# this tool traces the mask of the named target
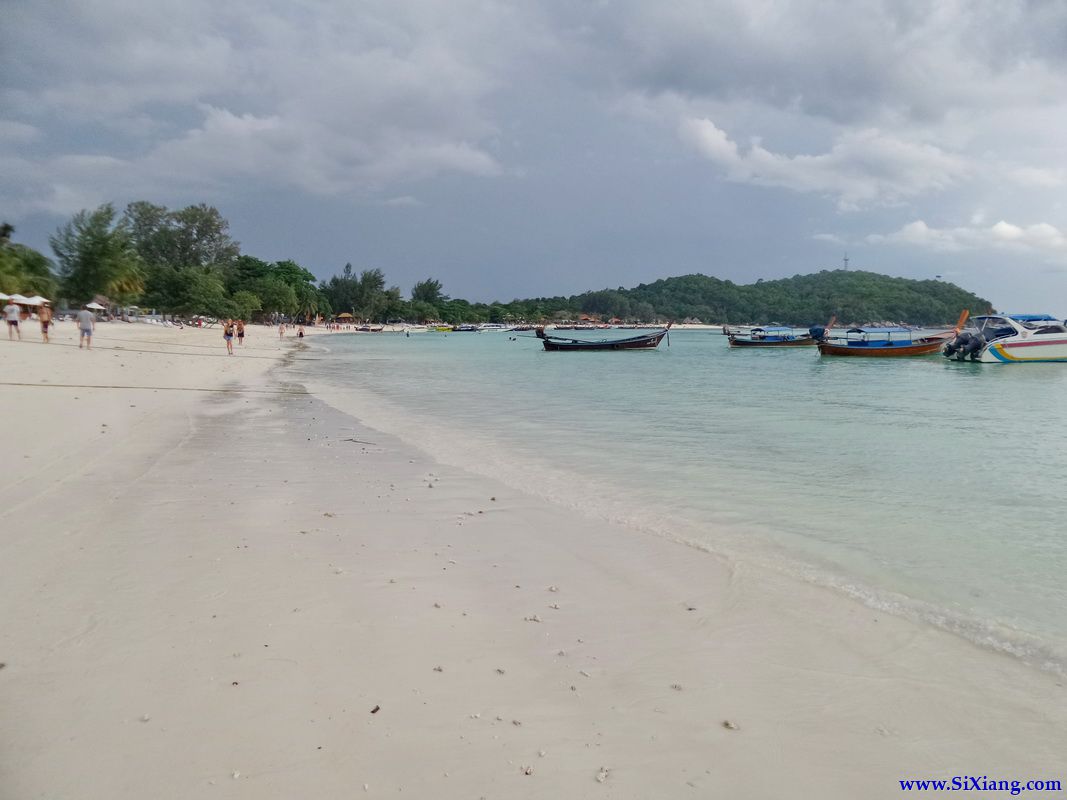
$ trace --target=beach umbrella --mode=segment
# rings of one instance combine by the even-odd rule
[[[35,297],[26,298],[23,302],[23,304],[31,306],[39,306],[48,301],[44,298],[39,296],[33,296]]]
[[[23,305],[27,304],[28,299],[20,294],[16,293],[8,298],[13,302],[17,304]]]
[[[94,310],[105,310],[104,306],[100,304],[95,302],[91,302],[86,305],[86,308]]]
[[[9,300],[10,296],[2,292],[0,292],[0,300]]]
[[[352,319],[353,315],[347,312],[336,315],[336,319]]]

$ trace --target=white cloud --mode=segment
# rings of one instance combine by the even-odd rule
[[[424,205],[421,201],[410,195],[403,195],[401,196],[391,197],[381,201],[381,204],[388,207],[416,207]]]
[[[768,151],[755,139],[744,153],[711,119],[687,118],[680,123],[679,134],[684,141],[710,160],[722,167],[730,180],[835,196],[843,208],[855,208],[862,205],[894,203],[909,197],[945,189],[967,176],[971,169],[967,160],[926,143],[908,141],[868,129],[844,133],[826,153],[814,155],[786,155]]]
[[[0,123],[0,142],[27,143],[41,127],[54,137],[41,148],[16,154],[23,164],[21,183],[0,175],[0,199],[25,209],[61,210],[79,193],[69,189],[87,180],[79,194],[114,196],[131,185],[166,191],[201,188],[201,195],[217,192],[235,179],[323,195],[346,193],[372,195],[391,186],[450,172],[489,177],[503,173],[490,145],[498,130],[485,104],[506,70],[498,60],[507,47],[519,51],[512,34],[490,35],[511,20],[503,3],[460,0],[448,7],[414,6],[369,0],[358,3],[217,3],[201,0],[152,9],[131,0],[104,0],[94,3],[25,4],[9,17],[0,33],[0,71],[6,75],[0,102],[12,118]],[[108,164],[84,165],[69,173],[69,159],[104,152],[123,162],[122,171]]]
[[[12,144],[30,142],[40,137],[40,131],[35,127],[31,125],[17,121],[0,119],[0,143]]]
[[[818,241],[825,242],[837,245],[846,245],[846,240],[839,235],[831,233],[816,233],[811,236],[812,239]]]
[[[995,249],[1036,256],[1050,263],[1067,265],[1067,233],[1048,223],[1038,223],[1025,226],[1016,225],[1002,220],[990,226],[964,226],[952,228],[932,228],[920,219],[905,225],[895,232],[883,235],[875,234],[865,237],[869,244],[905,245],[938,252],[954,252]]]

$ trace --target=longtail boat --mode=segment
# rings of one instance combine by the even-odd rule
[[[668,334],[671,322],[666,327],[650,333],[624,338],[593,340],[581,340],[546,334],[544,328],[540,327],[536,329],[536,337],[542,339],[545,351],[605,350],[654,349]]]
[[[969,312],[963,311],[954,329],[926,336],[916,338],[912,329],[900,327],[888,328],[867,328],[859,327],[849,329],[844,337],[836,337],[832,339],[825,335],[818,343],[820,355],[870,357],[901,357],[927,355],[939,353],[949,341],[955,337],[965,322]]]
[[[742,348],[793,347],[815,346],[822,335],[832,327],[836,318],[832,318],[825,327],[815,326],[809,328],[808,333],[797,335],[792,327],[781,326],[769,327],[752,327],[747,334],[730,331],[724,327],[730,347]]]

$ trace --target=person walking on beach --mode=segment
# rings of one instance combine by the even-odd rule
[[[238,319],[236,323],[236,333],[239,345],[243,346],[244,339],[245,335],[245,325],[243,319]]]
[[[44,343],[50,343],[49,333],[49,329],[52,324],[53,316],[51,308],[47,304],[43,304],[39,307],[38,314],[38,318],[41,328],[42,339]]]
[[[232,356],[233,354],[234,322],[230,319],[227,319],[223,327],[223,336],[226,346],[228,354]]]
[[[279,326],[279,336],[280,338],[284,338],[285,332],[285,326],[283,322]]]
[[[91,340],[95,327],[95,316],[86,303],[77,314],[77,319],[80,331],[79,350],[84,346],[91,351]]]
[[[15,338],[15,334],[20,341],[21,339],[21,332],[19,325],[21,309],[13,301],[9,300],[7,305],[3,307],[3,312],[7,325],[9,336],[9,340]]]
[[[303,338],[304,336],[304,330],[303,326],[299,326],[298,329],[298,338]]]

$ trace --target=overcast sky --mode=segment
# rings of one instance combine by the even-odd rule
[[[697,271],[744,282],[838,267],[846,250],[854,267],[910,277],[942,276],[991,299],[1002,310],[1067,312],[1067,4],[1059,0],[884,0],[670,0],[546,0],[542,2],[359,0],[188,0],[169,4],[131,0],[4,0],[0,28],[0,217],[17,225],[16,240],[47,251],[47,235],[79,208],[144,199],[172,207],[204,201],[220,208],[245,252],[270,260],[293,258],[324,278],[351,261],[358,269],[378,267],[406,293],[416,279],[437,276],[451,295],[488,300],[624,286]]]

